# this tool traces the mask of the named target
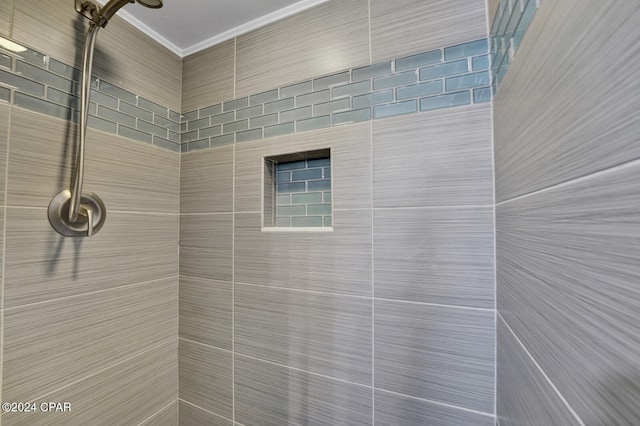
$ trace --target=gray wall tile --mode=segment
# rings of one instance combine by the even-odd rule
[[[235,40],[231,39],[189,56],[183,59],[182,76],[182,111],[188,111],[230,100],[234,98],[234,66]]]
[[[312,116],[312,106],[306,106],[304,107],[298,108],[286,111],[280,112],[280,122],[292,122],[298,120],[309,118]]]
[[[526,426],[536,426],[542,424],[567,425],[576,426],[580,424],[562,401],[514,336],[500,317],[497,319],[497,415],[501,426],[521,425]]]
[[[178,402],[177,398],[174,402],[162,409],[144,422],[139,425],[141,426],[174,426],[179,423]],[[177,367],[178,366],[174,367],[174,371],[177,371]],[[171,387],[175,388],[175,385]],[[176,392],[177,395],[177,389]]]
[[[326,425],[344,424],[353,425],[370,425],[372,421],[372,413],[371,388],[312,374],[241,356],[235,356],[235,397],[236,420],[242,424],[257,424],[268,426],[296,425],[301,424]]]
[[[371,119],[371,108],[365,108],[356,110],[338,113],[333,114],[332,119],[333,125],[338,124],[353,123],[363,121],[367,121]]]
[[[374,259],[375,293],[377,297],[448,305],[469,306],[494,309],[494,280],[493,207],[488,207],[466,208],[457,207],[429,209],[378,210],[374,212]]]
[[[294,123],[286,123],[267,127],[264,128],[264,137],[267,138],[276,136],[280,136],[293,133],[294,131]]]
[[[177,279],[176,277],[154,282],[71,298],[64,298],[33,305],[8,309],[4,313],[3,394],[12,401],[27,401],[36,396],[45,394],[76,381],[149,348],[175,338],[177,323]]]
[[[524,38],[518,52],[518,61],[514,61],[501,86],[494,101],[496,177],[496,201],[502,201],[635,159],[640,158],[640,146],[637,142],[637,136],[640,131],[640,118],[635,112],[639,100],[632,95],[640,90],[640,81],[631,77],[633,68],[640,64],[640,57],[631,53],[635,45],[635,39],[625,36],[636,29],[640,12],[627,3],[619,3],[606,14],[601,14],[593,1],[585,2],[573,0],[558,4],[541,4],[528,30],[538,36]],[[608,28],[607,32],[589,30],[601,24]],[[549,61],[544,59],[561,54],[563,61]],[[549,75],[558,76],[552,88],[548,84]],[[618,22],[619,16],[628,16],[626,20]],[[608,43],[613,39],[619,39],[621,43]]]
[[[2,417],[3,424],[10,425],[25,424],[43,426],[53,425],[58,426],[73,424],[95,424],[97,418],[105,424],[138,424],[177,399],[177,354],[175,341],[162,345],[128,359],[120,364],[114,365],[92,376],[84,378],[67,387],[59,389],[47,395],[52,401],[71,402],[71,411],[54,413],[35,412],[31,413],[4,413]],[[156,418],[157,422],[141,424],[163,425],[167,423],[160,423],[161,418]]]
[[[173,276],[177,275],[177,216],[151,213],[135,215],[124,213],[110,212],[101,232],[90,239],[83,240],[82,253],[78,254],[75,246],[58,235],[44,218],[46,214],[45,209],[22,208],[11,208],[7,216],[5,303],[5,308],[47,300],[52,298],[69,296]],[[120,265],[117,269],[105,267],[105,259],[110,259],[110,264]]]
[[[233,146],[227,145],[200,152],[185,154],[180,157],[180,213],[210,213],[233,212]]]
[[[368,0],[349,0],[343,1],[333,0],[238,37],[237,42],[237,65],[236,96],[244,96],[271,88],[282,86],[302,80],[369,63],[368,36]]]
[[[227,350],[232,350],[232,311],[233,307],[232,300],[233,295],[232,283],[227,282],[180,276],[179,324],[179,337]]]
[[[352,98],[352,107],[355,109],[361,108],[369,106],[376,104],[392,102],[393,98],[393,90],[386,90],[366,95],[356,96]]]
[[[12,14],[12,6],[13,0],[8,1],[6,0],[0,2],[0,34],[7,36],[11,35],[10,34],[10,29]]]
[[[334,211],[334,232],[297,234],[277,232],[261,232],[261,215],[257,213],[248,213],[236,214],[235,227],[235,278],[237,282],[289,288],[368,296],[371,294],[371,213],[366,211]],[[300,263],[301,253],[305,253],[305,263]],[[271,248],[278,247],[277,251]]]
[[[383,426],[410,426],[436,424],[440,426],[495,426],[495,418],[456,408],[402,395],[376,390],[375,395],[375,424]]]
[[[348,83],[351,81],[351,71],[344,71],[337,73],[313,79],[313,87],[314,91],[321,91],[325,89],[329,88],[334,85]]]
[[[491,311],[463,309],[448,307],[376,300],[375,305],[375,360],[375,384],[378,388],[487,413],[494,413],[494,362],[495,336],[494,327],[495,313]]]
[[[180,273],[187,276],[226,281],[230,281],[232,277],[232,247],[233,219],[232,214],[192,214],[190,215],[182,215],[180,219]]]
[[[437,0],[403,0],[391,2],[384,0],[371,0],[371,33],[372,57],[374,62],[431,50],[488,36],[487,35],[485,0],[450,0],[445,4]],[[407,37],[407,34],[416,34],[416,37]],[[421,34],[428,34],[428,36],[418,36]],[[429,32],[424,33],[427,27]]]
[[[187,402],[180,401],[179,406],[179,425],[182,426],[202,425],[217,426],[234,426],[232,421],[204,410]]]
[[[9,127],[10,107],[4,105],[0,105],[0,187],[5,187],[6,166],[7,146],[9,139]],[[5,204],[5,191],[0,191],[0,206]]]
[[[284,87],[280,89],[280,97],[283,98],[293,97],[299,95],[307,93],[312,92],[313,88],[312,87],[312,81],[311,80]]]
[[[72,119],[76,119],[77,114],[75,114],[68,108],[27,95],[25,95],[19,92],[14,92],[14,104],[22,108],[35,112],[64,120]]]
[[[236,284],[234,296],[234,350],[238,353],[353,382],[371,386],[372,354],[372,304],[371,299],[318,294],[282,289]]]
[[[493,204],[492,184],[490,104],[452,110],[435,111],[428,113],[373,122],[374,182],[374,207],[464,205]],[[404,144],[396,143],[400,138]]]
[[[640,419],[640,409],[635,402],[639,395],[636,386],[640,364],[636,354],[640,347],[640,329],[637,322],[637,284],[640,279],[640,218],[637,213],[640,203],[640,188],[637,179],[640,167],[637,163],[497,206],[497,292],[499,312],[585,424],[625,424]]]
[[[179,339],[178,347],[179,355],[179,394],[181,399],[227,418],[232,418],[233,412],[232,354],[229,352],[183,339]]]

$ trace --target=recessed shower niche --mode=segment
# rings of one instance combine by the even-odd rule
[[[331,164],[330,149],[317,150],[269,157],[264,158],[263,226],[264,230],[299,230],[303,228],[312,228],[320,230],[332,230],[332,204]]]

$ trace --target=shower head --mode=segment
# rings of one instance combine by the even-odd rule
[[[103,7],[99,7],[90,0],[76,0],[76,10],[88,18],[101,27],[105,27],[108,22],[119,9],[129,3],[134,3],[136,0],[109,0]],[[154,8],[161,8],[163,5],[163,0],[138,0],[136,1],[145,7]]]

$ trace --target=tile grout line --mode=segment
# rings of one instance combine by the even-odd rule
[[[518,343],[526,355],[535,366],[539,372],[551,387],[561,401],[574,417],[577,422],[582,426],[586,426],[582,420],[574,410],[559,390],[551,380],[529,351],[524,344],[520,339],[502,316],[502,315],[498,313],[498,317],[509,331],[513,337]]]
[[[467,412],[472,413],[486,417],[494,418],[493,414],[480,411],[459,406],[427,399],[401,393],[389,390],[378,388],[379,392],[387,393],[393,395],[404,397],[412,400],[426,402],[441,406],[452,408]]]
[[[233,422],[231,423],[236,423],[236,422],[228,418],[216,413],[209,410],[201,407],[187,400],[180,398],[178,398],[178,402],[182,402],[191,406],[199,409],[215,416],[218,418],[224,419],[225,420]]]
[[[497,203],[496,206],[500,206],[529,197],[538,195],[543,193],[575,184],[579,184],[592,179],[597,179],[609,173],[614,173],[627,168],[632,168],[640,165],[640,158],[636,158],[631,160],[630,160],[602,169],[558,183],[521,195]]]
[[[5,312],[4,306],[5,302],[6,263],[7,251],[6,252],[7,230],[7,214],[8,212],[7,205],[9,174],[9,163],[11,139],[12,108],[8,107],[8,121],[6,134],[7,140],[5,166],[5,179],[3,191],[4,195],[2,241],[2,263],[1,270],[2,274],[0,294],[0,345],[0,401],[2,401],[4,384],[4,350]]]
[[[370,122],[370,139],[369,143],[370,157],[371,159],[369,163],[370,181],[370,196],[371,210],[370,214],[371,226],[371,296],[371,325],[372,329],[371,336],[371,358],[372,372],[371,376],[372,384],[372,424],[375,424],[375,338],[375,262],[374,216],[374,181],[373,177],[374,169],[374,156],[373,141],[374,137],[373,132],[373,122]]]
[[[176,389],[177,401],[179,400],[180,394],[180,370],[179,366],[180,360],[179,346],[180,330],[180,289],[181,285],[180,270],[180,249],[181,251],[180,236],[182,209],[181,197],[182,189],[181,185],[182,179],[182,157],[179,153],[178,158],[178,232],[177,251],[178,293],[176,303],[177,303],[176,334],[176,350],[177,354],[176,367]],[[177,403],[176,409],[178,413],[178,423],[180,418],[180,412],[179,403]]]
[[[174,401],[172,401],[160,409],[150,416],[148,417],[138,424],[138,426],[144,426],[145,423],[152,419],[160,413],[169,407],[173,404],[178,403],[176,402],[180,399],[179,398]]]
[[[236,144],[234,144],[232,151],[232,210],[231,249],[231,284],[232,288],[231,297],[231,333],[232,342],[231,340],[232,369],[231,373],[232,387],[232,419],[235,423],[236,409],[235,376],[235,204],[236,198],[235,189],[236,185],[235,181],[236,167]],[[235,75],[234,77],[234,91],[235,89]]]
[[[127,284],[115,287],[103,289],[82,293],[69,295],[28,303],[18,305],[7,308],[3,308],[3,311],[8,310],[10,311],[27,307],[30,307],[53,302],[58,302],[64,300],[100,294],[117,290],[121,290],[139,286],[148,285],[162,281],[168,280],[174,278],[179,279],[179,275],[172,275],[174,276],[169,276],[152,280]]]
[[[494,117],[493,99],[492,98],[490,111],[491,129],[491,166],[492,170],[493,202],[492,215],[493,213],[493,269],[494,323],[494,411],[494,415],[496,419],[498,415],[497,410],[497,403],[498,395],[497,380],[498,370],[497,359],[498,355],[497,338],[497,311],[498,313],[497,298],[497,240],[496,189],[495,156],[495,140]],[[489,25],[488,6],[488,0],[486,0],[487,8],[487,25]]]

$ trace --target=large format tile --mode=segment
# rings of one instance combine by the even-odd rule
[[[184,58],[182,69],[182,112],[189,112],[197,109],[233,99],[234,95],[235,49],[235,39],[231,39]]]
[[[2,415],[2,424],[27,426],[38,425],[55,425],[60,426],[89,424],[98,426],[125,425],[137,425],[159,410],[166,406],[177,398],[177,354],[175,341],[172,341],[112,366],[90,377],[85,378],[67,387],[57,390],[36,402],[71,402],[71,411],[48,413],[40,411],[32,413],[6,413]],[[143,424],[156,426],[177,424],[157,421]]]
[[[497,326],[497,416],[500,422],[500,426],[536,426],[541,425],[576,426],[580,424],[559,397],[504,323],[502,318],[498,317]]]
[[[158,412],[143,423],[139,426],[176,426],[179,421],[179,403],[177,399],[177,388],[174,381],[172,386],[176,391],[176,400],[172,403]],[[173,366],[174,371],[177,371],[177,365]],[[177,359],[177,352],[176,354],[176,361]]]
[[[334,209],[367,208],[371,206],[371,168],[370,123],[362,123],[316,131],[270,138],[258,141],[239,144],[236,148],[235,181],[235,212],[261,211],[263,207],[263,189],[264,157],[318,150],[330,148],[332,185],[332,204]]]
[[[180,163],[179,154],[138,142],[97,132],[88,132],[87,151],[85,166],[85,186],[100,196],[108,209],[115,210],[151,212],[179,213],[180,209]]]
[[[303,80],[369,63],[369,51],[368,4],[367,0],[333,0],[248,33],[237,38],[236,78],[236,96],[241,97]]]
[[[10,32],[12,16],[13,0],[0,0],[0,35],[7,36],[7,38],[10,34]]]
[[[334,232],[261,232],[261,215],[257,213],[236,214],[235,229],[234,277],[236,282],[307,290],[322,291],[367,296],[371,296],[371,211],[334,211]]]
[[[375,210],[374,215],[374,273],[376,297],[448,305],[459,305],[494,309],[494,232],[493,207],[450,207],[446,208],[428,208]]]
[[[640,406],[636,403],[640,397],[640,357],[640,324],[637,319],[640,307],[640,187],[638,180],[640,164],[637,160],[633,165],[628,165],[581,180],[499,205],[497,209],[497,306],[502,316],[585,424],[637,424],[640,420]]]
[[[383,0],[371,0],[371,38],[373,62],[377,62],[398,57],[483,38],[487,36],[485,0],[397,0],[392,2]]]
[[[177,337],[177,278],[163,280],[96,293],[8,309],[4,312],[3,396],[11,401],[27,401],[64,386],[158,344]]]
[[[375,337],[374,341],[375,353],[375,386],[382,389],[487,413],[494,413],[494,382],[495,314],[491,311],[443,307],[401,302],[375,301]]]
[[[179,213],[179,154],[89,129],[88,134],[86,152],[84,192],[95,192],[102,198],[108,209],[153,212]],[[76,167],[72,162],[75,149],[76,126],[67,122],[15,108],[12,112],[8,197],[7,204],[15,206],[47,207],[53,197],[61,191],[71,187],[71,170]]]
[[[491,132],[491,105],[486,104],[440,110],[404,117],[373,121],[374,207],[438,206],[449,205],[493,205],[492,139]]]
[[[497,201],[503,201],[635,159],[640,158],[640,115],[636,114],[640,107],[640,80],[636,78],[640,62],[640,34],[637,30],[640,20],[640,10],[632,2],[615,2],[603,9],[599,0],[569,0],[560,2],[542,2],[500,87],[494,101],[496,180]]]
[[[368,298],[328,295],[249,285],[236,284],[234,295],[234,348],[236,352],[301,369],[371,386],[372,352],[372,301]]]
[[[195,214],[193,215],[181,215],[180,220],[180,271],[181,275],[225,281],[232,281],[233,233],[233,214]]]
[[[228,282],[180,276],[179,322],[179,335],[183,338],[228,350],[232,350],[232,334],[233,284]]]
[[[0,205],[5,205],[5,178],[6,162],[7,146],[9,138],[9,127],[10,107],[4,105],[0,105],[0,189]]]
[[[214,426],[233,426],[233,422],[229,420],[209,412],[191,404],[180,400],[179,407],[179,426],[186,426],[203,425]],[[173,426],[175,426],[174,422]]]
[[[372,389],[366,387],[313,374],[245,357],[240,355],[235,357],[235,420],[242,424],[267,426],[300,425],[372,425]]]
[[[178,275],[177,242],[178,217],[171,215],[134,214],[108,213],[104,226],[100,232],[90,238],[74,239],[65,238],[56,233],[48,222],[46,209],[9,208],[7,213],[4,308],[25,304],[147,281],[161,279]]]
[[[181,213],[200,213],[233,212],[233,159],[234,149],[233,145],[229,145],[200,151],[182,154],[180,168],[180,205]]]
[[[233,394],[232,371],[232,353],[183,339],[179,339],[179,395],[181,399],[227,418],[232,418]]]
[[[11,36],[16,41],[66,63],[81,68],[82,50],[85,32],[88,27],[88,20],[77,13],[74,8],[73,4],[65,0],[55,0],[44,2],[37,0],[13,0],[14,11]]]
[[[381,426],[414,426],[419,425],[442,426],[495,426],[495,420],[493,416],[485,415],[455,408],[450,406],[439,404],[402,395],[376,390],[375,395],[375,424]]]

